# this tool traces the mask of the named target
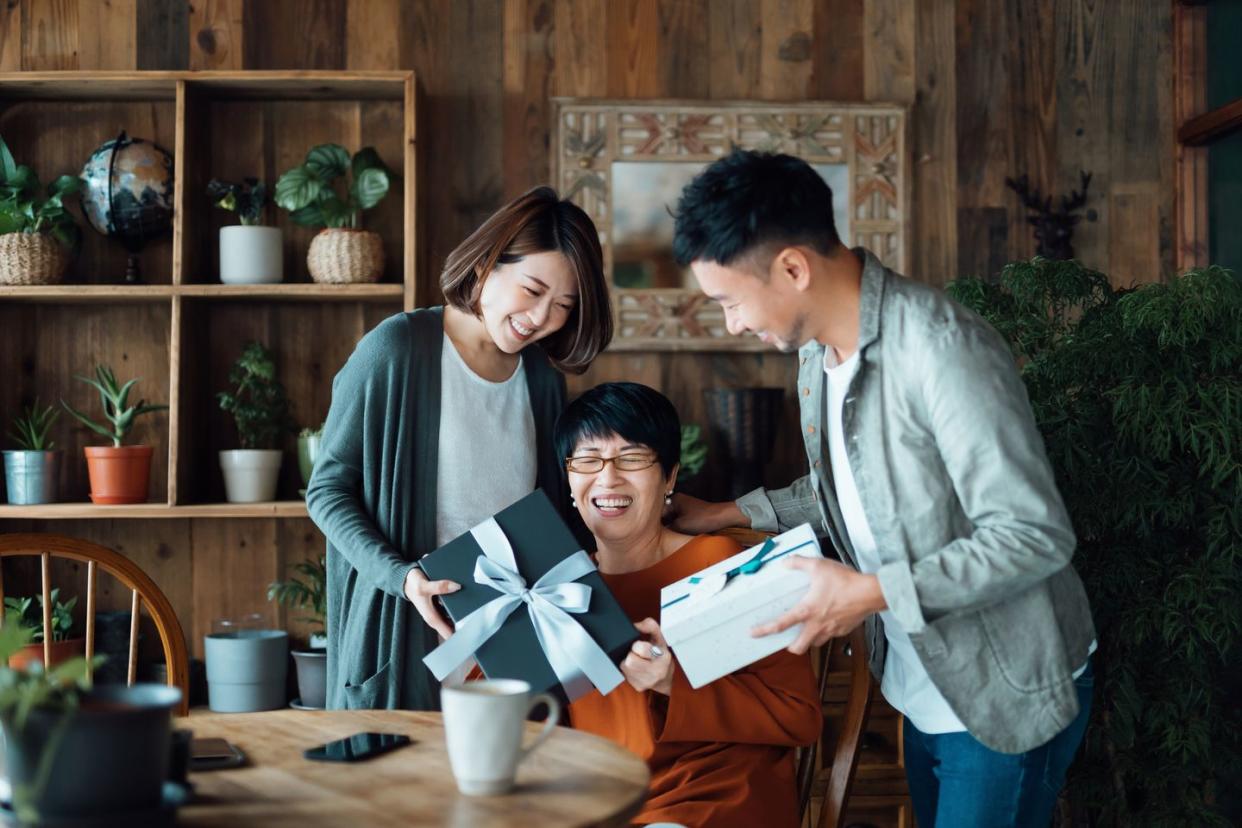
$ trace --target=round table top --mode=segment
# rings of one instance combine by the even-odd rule
[[[599,736],[560,727],[519,766],[515,790],[501,796],[471,797],[458,794],[449,763],[440,713],[378,710],[330,711],[280,710],[245,714],[198,714],[177,720],[177,726],[191,729],[195,738],[220,737],[241,748],[248,760],[236,769],[191,772],[189,779],[195,790],[195,799],[178,810],[177,824],[188,826],[343,826],[457,826],[470,828],[538,826],[625,826],[641,809],[650,775],[643,760]],[[311,761],[302,757],[305,749],[365,731],[404,733],[415,743],[358,763]],[[528,722],[528,744],[543,725]]]

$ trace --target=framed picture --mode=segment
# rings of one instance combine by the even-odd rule
[[[793,154],[807,161],[833,189],[835,224],[845,244],[868,247],[887,265],[905,272],[910,198],[906,107],[885,104],[795,103],[612,100],[553,98],[551,178],[561,194],[584,208],[599,230],[617,323],[612,348],[620,350],[713,350],[756,351],[768,348],[755,338],[728,336],[720,307],[700,293],[689,268],[678,266],[672,255],[674,221],[671,214],[683,187],[710,162],[736,147]]]

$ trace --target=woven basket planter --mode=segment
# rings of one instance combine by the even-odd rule
[[[384,270],[384,254],[381,237],[374,232],[350,229],[330,228],[321,231],[313,239],[308,249],[307,262],[312,281],[329,284],[370,283],[378,281]]]
[[[32,234],[19,232],[0,235],[0,285],[38,285],[57,284],[61,281],[70,260],[70,254],[60,243],[50,236],[39,233]]]

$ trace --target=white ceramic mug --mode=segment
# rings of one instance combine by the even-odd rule
[[[528,682],[512,679],[496,679],[468,682],[442,688],[441,699],[449,759],[459,790],[466,795],[491,795],[505,793],[513,787],[517,765],[551,734],[560,720],[561,706],[557,698],[545,693],[533,694]],[[546,704],[549,710],[543,729],[529,746],[523,746],[524,725],[529,712],[541,704]]]

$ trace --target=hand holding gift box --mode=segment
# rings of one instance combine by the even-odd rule
[[[691,686],[696,689],[788,646],[796,638],[801,626],[795,626],[777,634],[757,638],[750,635],[753,627],[782,615],[804,596],[810,583],[806,573],[782,565],[791,556],[823,558],[810,524],[804,524],[662,589],[660,626]]]
[[[604,584],[593,562],[583,551],[542,491],[536,491],[420,560],[419,566],[431,580],[448,579],[462,584],[461,590],[440,597],[456,627],[455,634],[424,658],[425,665],[441,680],[473,655],[488,678],[517,678],[529,682],[535,692],[551,692],[570,702],[595,688],[606,694],[625,680],[616,666],[637,638],[636,630]]]

